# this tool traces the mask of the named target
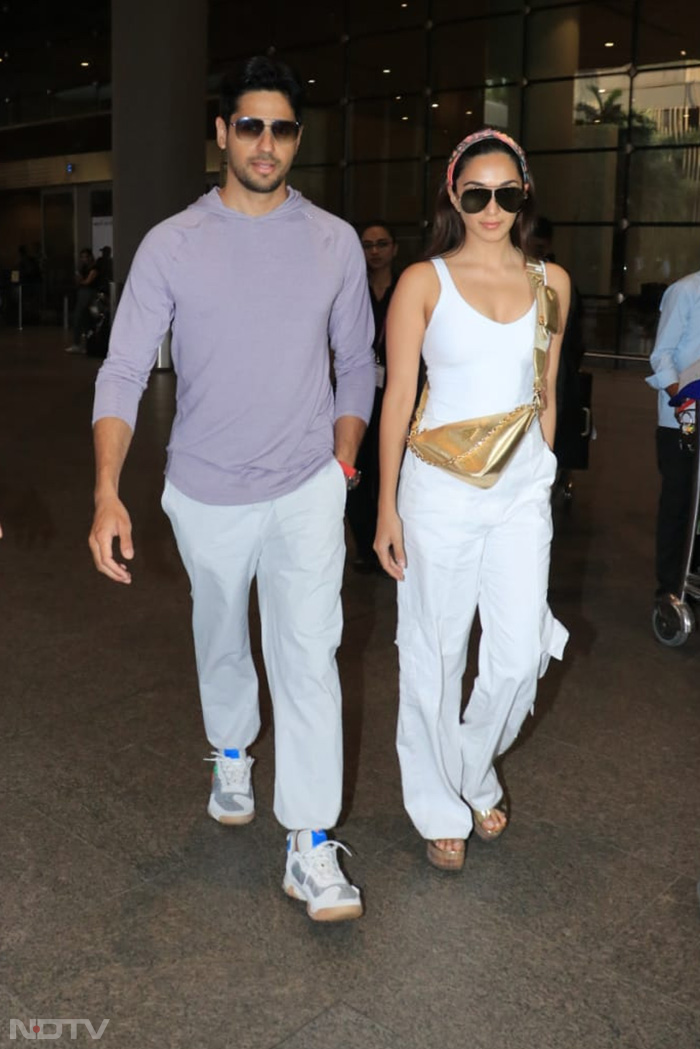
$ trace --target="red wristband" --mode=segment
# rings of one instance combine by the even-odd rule
[[[356,487],[360,480],[361,475],[359,470],[342,460],[338,459],[337,460],[340,466],[346,479],[348,490],[352,490]]]

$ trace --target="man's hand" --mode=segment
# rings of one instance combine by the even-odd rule
[[[115,560],[113,554],[113,542],[117,538],[122,557],[129,561],[134,558],[130,517],[123,503],[115,496],[97,498],[93,523],[89,538],[89,544],[97,570],[115,581],[130,585],[132,579],[131,574],[126,565]]]

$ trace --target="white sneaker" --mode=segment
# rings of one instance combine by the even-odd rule
[[[325,831],[302,830],[290,832],[287,837],[287,859],[283,887],[288,896],[307,902],[307,912],[312,921],[340,921],[358,918],[363,914],[363,906],[358,888],[349,882],[339,867],[337,855],[338,848],[349,854],[348,849],[339,841],[328,841]]]
[[[214,762],[211,790],[208,806],[208,814],[221,823],[228,825],[241,825],[249,823],[255,816],[254,797],[250,771],[255,759],[236,749],[212,750],[212,756],[206,760]]]

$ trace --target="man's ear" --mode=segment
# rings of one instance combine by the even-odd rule
[[[216,133],[216,139],[218,148],[222,149],[226,149],[227,127],[222,117],[216,117],[215,123]]]

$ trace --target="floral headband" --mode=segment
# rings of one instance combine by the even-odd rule
[[[525,153],[515,140],[505,133],[491,128],[486,128],[466,136],[456,147],[450,158],[447,169],[446,178],[447,188],[451,195],[453,191],[453,177],[456,164],[463,153],[475,143],[486,140],[495,139],[505,144],[515,155],[520,165],[525,190],[529,186],[530,176]]]

